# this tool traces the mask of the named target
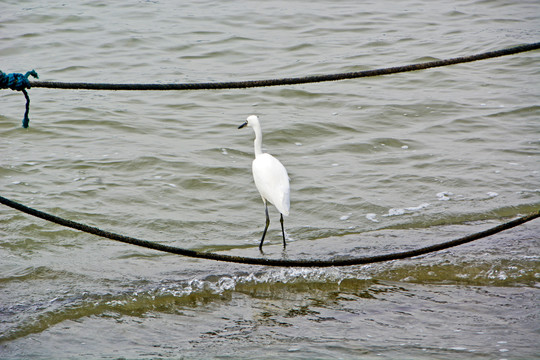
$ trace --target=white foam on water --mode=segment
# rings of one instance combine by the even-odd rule
[[[372,213],[368,213],[367,215],[366,213],[366,218],[369,220],[373,222],[378,222],[380,221],[376,219],[377,215],[377,214]]]
[[[427,207],[431,205],[428,203],[423,203],[415,207],[410,207],[405,209],[405,210],[410,211],[418,211]]]
[[[450,196],[451,196],[455,195],[451,192],[447,191],[443,191],[436,194],[437,197],[439,201],[446,201],[450,200]]]
[[[391,208],[393,209],[389,209],[388,213],[381,216],[397,216],[402,215],[405,213],[405,209],[401,208]]]
[[[398,216],[403,215],[407,213],[414,212],[421,210],[431,205],[428,203],[423,203],[417,206],[404,208],[393,208],[389,209],[387,214],[381,215],[387,217],[394,216]]]

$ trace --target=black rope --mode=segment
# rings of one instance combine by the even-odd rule
[[[199,83],[161,84],[121,84],[99,83],[79,83],[32,81],[28,80],[28,76],[31,75],[37,78],[37,73],[33,70],[28,72],[24,75],[18,73],[6,74],[0,71],[0,89],[5,88],[22,91],[26,99],[26,111],[23,120],[23,127],[27,128],[30,122],[28,117],[30,100],[25,88],[34,87],[64,89],[105,90],[205,90],[232,89],[290,85],[341,80],[384,75],[421,70],[431,68],[447,66],[514,54],[540,49],[540,42],[526,44],[505,49],[468,56],[402,66],[355,72],[288,78],[231,82]]]
[[[229,89],[261,87],[272,86],[301,84],[318,82],[333,81],[358,78],[385,75],[404,72],[415,71],[431,68],[446,66],[462,63],[470,62],[535,50],[540,49],[540,42],[517,46],[506,49],[494,51],[468,56],[428,62],[403,66],[394,67],[363,71],[333,74],[288,78],[261,80],[230,82],[202,83],[158,84],[121,84],[99,83],[77,83],[55,82],[31,81],[32,87],[68,89],[103,90],[206,90]]]
[[[513,220],[483,231],[450,241],[408,251],[364,257],[344,259],[318,260],[288,260],[242,257],[195,251],[161,244],[105,231],[98,228],[69,220],[28,207],[24,205],[0,196],[0,203],[30,215],[64,226],[109,239],[160,251],[196,258],[253,265],[259,265],[289,267],[323,267],[359,265],[396,260],[414,257],[460,245],[504,231],[540,217],[540,211]]]

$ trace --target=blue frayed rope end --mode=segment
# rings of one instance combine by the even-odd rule
[[[9,88],[15,91],[22,91],[26,99],[26,108],[24,116],[22,123],[22,128],[28,128],[29,124],[29,109],[30,99],[26,90],[31,87],[31,85],[28,79],[29,76],[33,76],[35,78],[40,78],[35,70],[32,70],[25,73],[27,74],[15,73],[11,73],[7,74],[1,71],[0,72],[0,89],[5,89]]]

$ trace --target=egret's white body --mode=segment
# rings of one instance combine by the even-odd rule
[[[270,222],[268,214],[267,201],[275,206],[280,213],[280,219],[282,230],[284,248],[286,246],[284,229],[283,224],[283,215],[288,216],[290,207],[290,193],[289,178],[286,170],[280,161],[271,155],[262,152],[262,132],[258,116],[252,115],[246,119],[248,120],[238,128],[246,126],[252,127],[255,133],[254,147],[255,157],[252,164],[252,169],[254,181],[265,205],[266,217],[266,226],[264,230],[260,245],[260,249],[262,249],[262,245]]]
[[[268,201],[275,206],[280,213],[286,216],[289,216],[290,202],[290,195],[289,180],[287,172],[285,168],[279,160],[267,153],[262,153],[253,160],[252,167],[253,176],[255,184],[264,202]]]

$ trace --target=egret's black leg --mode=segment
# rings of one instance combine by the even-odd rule
[[[285,249],[286,245],[285,234],[283,220],[283,214],[280,214],[280,221],[282,230],[283,242],[283,246]]]
[[[265,236],[270,223],[270,220],[268,212],[268,207],[266,203],[265,204],[266,222],[266,223],[261,240],[259,247],[259,248],[262,253],[262,248]]]

